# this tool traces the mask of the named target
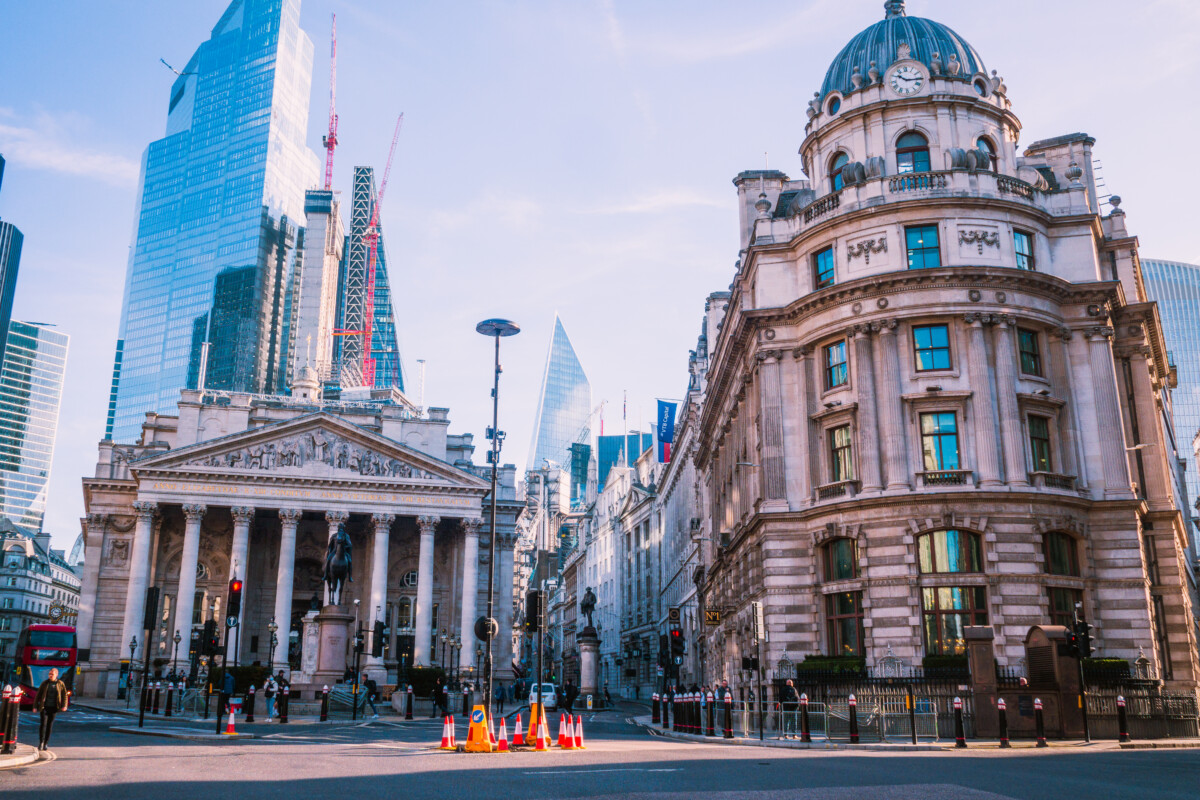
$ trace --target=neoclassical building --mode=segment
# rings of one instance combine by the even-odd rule
[[[1178,475],[1183,449],[1172,430],[1170,389],[1174,383],[1157,306],[1146,298],[1135,239],[1115,196],[1103,205],[1092,172],[1094,140],[1081,132],[1018,146],[1021,128],[1003,80],[962,37],[938,22],[906,16],[903,2],[891,0],[882,20],[856,35],[834,60],[811,102],[800,154],[807,179],[795,180],[776,170],[738,175],[742,248],[726,317],[714,339],[695,459],[710,500],[712,535],[706,550],[705,604],[724,611],[721,624],[707,629],[708,679],[738,676],[741,656],[750,654],[750,601],[766,604],[767,665],[817,654],[864,656],[868,665],[890,653],[918,666],[926,655],[962,654],[964,626],[991,625],[1000,664],[1017,665],[1030,625],[1068,622],[1077,603],[1093,625],[1098,655],[1135,659],[1143,651],[1170,685],[1196,686],[1195,586]]]
[[[137,443],[101,442],[95,476],[83,480],[87,516],[84,521],[85,551],[78,630],[84,694],[114,695],[121,660],[145,654],[144,607],[147,585],[162,590],[149,643],[151,659],[168,665],[174,661],[174,634],[182,636],[178,666],[188,669],[188,641],[207,619],[224,621],[229,579],[244,580],[243,603],[235,640],[239,663],[269,662],[272,619],[279,630],[272,668],[292,669],[293,686],[339,679],[349,653],[352,619],[333,635],[319,630],[314,617],[326,604],[321,576],[328,540],[343,525],[352,542],[353,574],[339,605],[344,615],[356,614],[369,631],[377,618],[385,621],[385,656],[364,658],[364,666],[382,682],[395,682],[399,666],[434,664],[464,670],[476,665],[474,621],[485,613],[487,568],[493,563],[483,502],[489,488],[483,470],[471,465],[472,436],[449,434],[446,408],[419,413],[399,394],[362,402],[322,402],[314,371],[306,369],[290,398],[209,391],[183,391],[176,417],[149,413]],[[515,501],[514,468],[501,470],[496,614],[501,631],[511,631],[514,524],[522,506]],[[495,663],[499,677],[511,675],[511,635],[496,637]],[[334,644],[317,664],[318,636],[334,637]],[[464,642],[459,651],[443,647],[443,636]]]

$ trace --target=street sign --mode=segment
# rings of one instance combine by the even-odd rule
[[[705,624],[712,626],[719,625],[721,622],[721,613],[720,609],[705,609],[704,613],[705,617]]]
[[[226,617],[226,626],[229,628],[237,627],[238,623],[238,617],[235,615],[231,615]]]
[[[679,623],[681,620],[681,612],[679,607],[669,607],[668,612],[668,623]]]
[[[656,676],[659,677],[663,677],[664,673],[664,670],[662,666],[658,666],[656,669]]]
[[[680,656],[675,656],[674,658],[674,662],[677,666],[682,664],[683,658]]]

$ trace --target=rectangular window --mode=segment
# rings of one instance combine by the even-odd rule
[[[926,225],[905,228],[905,232],[908,264],[908,269],[936,268],[940,266],[940,256],[937,225]]]
[[[960,466],[956,419],[956,414],[952,412],[937,412],[920,414],[922,446],[925,472],[950,470],[958,470]]]
[[[1029,329],[1017,328],[1021,373],[1042,377],[1042,363],[1041,359],[1038,332]]]
[[[829,655],[838,656],[862,656],[862,642],[863,616],[861,592],[846,592],[826,596],[826,608]]]
[[[1052,472],[1051,447],[1049,421],[1046,417],[1030,415],[1028,419],[1030,443],[1034,471],[1045,472]]]
[[[815,288],[819,289],[834,285],[835,279],[834,253],[832,247],[828,247],[813,255],[814,281]]]
[[[943,370],[951,368],[948,325],[939,325],[913,326],[913,337],[916,367],[917,371]]]
[[[844,340],[825,347],[824,354],[825,388],[830,389],[845,385],[848,380],[847,353],[846,343]]]
[[[1033,253],[1033,238],[1031,234],[1018,230],[1014,230],[1014,243],[1016,258],[1016,266],[1020,269],[1035,271],[1035,259]]]
[[[1048,592],[1050,624],[1057,625],[1072,626],[1074,622],[1075,602],[1082,602],[1082,591],[1075,589],[1067,588],[1049,587]]]
[[[845,425],[834,428],[829,431],[829,436],[831,464],[831,482],[836,483],[854,479],[851,432],[850,425]]]
[[[922,596],[926,653],[930,655],[961,655],[966,653],[964,629],[967,625],[987,625],[986,592],[985,587],[932,587],[922,589]]]

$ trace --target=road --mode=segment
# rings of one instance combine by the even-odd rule
[[[109,732],[110,725],[129,724],[127,719],[108,714],[73,710],[60,715],[52,750],[56,760],[0,772],[0,793],[5,799],[128,800],[186,797],[262,800],[417,798],[492,800],[555,798],[648,798],[672,800],[701,796],[720,800],[994,800],[998,798],[1130,800],[1200,798],[1200,750],[1072,752],[1062,748],[1049,751],[884,752],[809,752],[680,742],[648,734],[619,712],[586,716],[586,751],[496,755],[447,753],[432,749],[441,733],[440,719],[408,723],[377,720],[354,726],[255,726],[263,739],[203,743]],[[36,719],[27,714],[22,718],[22,742],[36,740]],[[459,740],[466,738],[460,721]]]

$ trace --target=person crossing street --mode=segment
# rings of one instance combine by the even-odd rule
[[[59,671],[55,668],[51,668],[45,681],[39,686],[35,700],[35,708],[40,717],[38,750],[47,751],[55,717],[59,711],[66,709],[68,701],[68,693],[65,683],[59,679]]]

